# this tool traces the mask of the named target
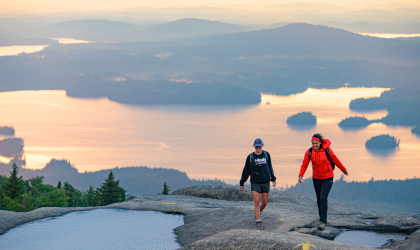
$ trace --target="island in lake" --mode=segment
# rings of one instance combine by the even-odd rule
[[[13,127],[3,126],[4,127],[0,127],[0,135],[14,136],[15,135],[15,131]]]
[[[165,104],[182,104],[205,105],[230,105],[257,104],[261,102],[261,95],[259,92],[252,90],[220,83],[197,83],[173,82],[164,80],[158,81],[140,81],[128,80],[117,83],[108,81],[92,81],[88,84],[80,82],[65,86],[67,96],[76,97],[106,97],[110,100],[120,103],[148,105]]]
[[[338,125],[342,128],[350,128],[365,127],[372,123],[372,121],[370,121],[366,118],[364,117],[360,117],[356,116],[354,117],[349,117],[342,120]]]
[[[383,134],[381,135],[372,137],[372,138],[367,141],[365,145],[366,145],[367,148],[384,149],[386,149],[395,148],[399,146],[400,140],[398,140],[394,137],[387,134]]]
[[[45,75],[40,74],[29,78],[21,77],[17,83],[12,76],[8,75],[0,87],[0,91],[37,90],[65,90],[68,97],[85,98],[96,98],[105,97],[115,102],[128,104],[151,105],[158,105],[163,104],[167,105],[176,104],[201,105],[236,105],[259,104],[261,101],[261,95],[258,91],[244,87],[231,85],[218,82],[211,83],[203,82],[191,82],[164,80],[134,80],[129,78],[121,81],[114,81],[96,74],[89,74],[80,76],[73,74],[54,74],[49,78]],[[28,80],[31,84],[27,84]]]
[[[317,122],[317,118],[312,113],[308,111],[309,112],[304,112],[298,113],[287,118],[287,124],[296,125],[315,125]]]
[[[380,97],[366,98],[360,98],[352,100],[349,105],[351,110],[371,110],[386,109],[389,113],[384,117],[375,121],[376,122],[380,122],[389,125],[416,125],[420,123],[420,99],[418,98],[420,95],[420,86],[412,86],[410,87],[406,87],[398,88],[383,92]]]
[[[412,134],[413,133],[420,136],[420,125],[415,126],[412,130]]]

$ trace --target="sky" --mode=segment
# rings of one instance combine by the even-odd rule
[[[186,18],[197,18],[234,24],[251,25],[274,25],[283,23],[300,22],[339,28],[355,32],[382,33],[396,33],[415,34],[420,33],[420,0],[414,0],[312,0],[179,0],[175,1],[169,0],[156,0],[152,1],[138,0],[73,0],[69,1],[57,0],[0,0],[0,30],[17,30],[19,25],[31,30],[35,27],[45,27],[55,23],[72,20],[103,19],[142,25],[147,25],[173,21]],[[15,22],[19,19],[24,19],[24,23]],[[3,18],[15,19],[12,21]]]
[[[176,1],[166,0],[142,1],[130,0],[122,0],[118,1],[112,0],[74,0],[70,1],[54,0],[39,0],[35,1],[31,0],[0,0],[0,13],[15,14],[22,14],[20,15],[31,14],[59,13],[68,12],[90,12],[113,11],[126,11],[138,8],[180,8],[203,7],[231,8],[238,9],[252,9],[257,10],[266,8],[273,5],[304,3],[310,2],[312,3],[333,5],[350,9],[364,10],[373,9],[420,8],[420,1],[416,0],[404,0],[400,1],[392,0],[372,0],[368,1],[358,0],[351,1],[343,0],[324,0],[320,1],[306,0],[265,0],[261,1],[257,0],[203,0],[199,1],[193,0],[180,0]]]

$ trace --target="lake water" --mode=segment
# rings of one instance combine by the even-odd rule
[[[13,56],[17,55],[21,53],[27,53],[27,54],[31,53],[38,52],[49,46],[50,45],[16,45],[12,46],[0,46],[0,56]],[[59,43],[64,44],[71,44],[90,43],[94,43],[96,42],[89,41],[79,40],[71,38],[52,38],[53,40],[57,40]]]
[[[57,40],[59,43],[64,44],[72,44],[89,43],[96,43],[91,41],[80,40],[72,38],[52,38],[50,39]]]
[[[40,51],[49,46],[50,45],[17,45],[13,46],[0,46],[0,56],[13,56],[17,55],[21,53],[32,53]]]
[[[375,248],[384,245],[387,241],[391,239],[398,240],[404,240],[407,236],[406,234],[396,233],[386,233],[370,231],[359,231],[347,230],[335,237],[334,241],[350,244]]]
[[[362,130],[343,130],[337,124],[344,118],[357,115],[363,115],[370,119],[381,118],[387,114],[386,110],[360,113],[349,110],[349,103],[353,98],[378,96],[386,89],[378,88],[342,88],[338,89],[309,89],[304,93],[288,96],[263,95],[261,104],[255,105],[224,106],[164,105],[147,106],[118,104],[107,99],[80,99],[67,97],[64,91],[25,91],[0,93],[0,104],[1,126],[13,126],[16,131],[16,136],[24,139],[25,145],[24,149],[28,168],[37,169],[44,167],[51,158],[67,159],[81,172],[129,166],[140,166],[172,168],[188,173],[189,178],[222,179],[231,184],[238,184],[247,155],[253,151],[252,143],[255,138],[260,137],[266,142],[264,148],[272,155],[274,172],[278,179],[278,185],[283,187],[296,183],[304,153],[311,145],[310,139],[314,133],[319,132],[332,141],[331,147],[349,172],[348,181],[366,181],[370,179],[400,179],[420,177],[420,137],[412,134],[410,127],[388,126],[381,124],[372,124]],[[387,133],[402,140],[398,149],[390,151],[368,151],[365,147],[365,142],[373,136]],[[291,127],[286,124],[286,118],[301,111],[311,111],[318,119],[318,125],[310,127]],[[311,176],[310,166],[304,178]],[[336,168],[335,173],[338,178],[341,172]]]
[[[370,36],[382,38],[407,38],[420,37],[420,34],[411,34],[393,33],[358,33],[358,34],[366,36]]]
[[[184,224],[183,215],[174,215],[151,211],[140,211],[117,209],[95,209],[97,210],[74,212],[58,217],[44,219],[29,223],[23,225],[13,229],[0,236],[0,249],[31,249],[35,250],[64,249],[140,249],[144,250],[149,249],[177,249],[182,246],[177,242],[174,229]]]

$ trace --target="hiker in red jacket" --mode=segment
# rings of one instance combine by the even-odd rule
[[[299,175],[299,183],[302,183],[303,176],[306,171],[310,161],[312,161],[312,165],[313,173],[312,178],[317,198],[317,202],[320,219],[318,227],[319,230],[324,230],[327,219],[328,202],[327,198],[333,184],[333,179],[334,175],[333,170],[335,164],[347,177],[348,173],[346,169],[334,153],[330,147],[331,143],[328,139],[323,139],[322,134],[314,134],[311,140],[312,144],[312,147],[306,151]]]

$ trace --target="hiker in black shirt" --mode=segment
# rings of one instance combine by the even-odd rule
[[[247,158],[240,182],[240,190],[243,191],[244,189],[244,184],[247,180],[249,176],[251,176],[250,180],[251,184],[251,189],[254,202],[254,210],[256,221],[257,227],[262,230],[263,229],[261,219],[260,217],[261,213],[266,206],[268,201],[268,195],[270,188],[270,179],[273,183],[273,187],[276,186],[276,178],[274,175],[272,166],[271,162],[271,158],[268,152],[262,150],[263,145],[264,145],[262,140],[258,138],[254,142],[255,152],[251,153]],[[260,204],[260,193],[262,199]]]

